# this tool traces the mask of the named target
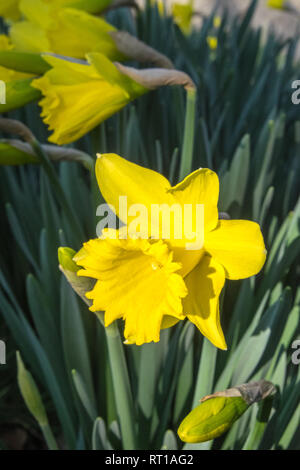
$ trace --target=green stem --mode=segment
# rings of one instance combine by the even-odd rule
[[[193,159],[194,141],[195,127],[195,123],[196,103],[197,93],[195,88],[188,88],[187,91],[186,112],[185,119],[185,126],[184,131],[183,146],[180,165],[179,180],[182,181],[190,172],[191,174]]]
[[[194,408],[200,404],[200,399],[206,395],[212,393],[212,389],[214,381],[216,361],[217,355],[218,350],[208,339],[204,338],[201,353],[194,394],[192,408]],[[198,450],[207,450],[211,448],[213,441],[210,441],[197,444],[188,444],[184,446],[185,450],[191,449]]]
[[[84,234],[82,229],[67,199],[64,191],[61,185],[58,177],[47,155],[40,144],[36,139],[30,140],[30,145],[38,157],[54,189],[59,202],[61,205],[67,217],[75,235],[79,245],[84,239]]]
[[[248,437],[246,442],[242,450],[257,450],[259,447],[264,434],[265,429],[268,423],[270,415],[272,409],[273,397],[269,397],[261,401],[259,405],[259,409],[257,415],[256,421],[254,427],[252,431]]]
[[[136,444],[135,419],[135,414],[129,376],[124,351],[117,324],[115,321],[111,326],[105,328],[109,357],[109,361],[111,369],[116,406],[121,430],[122,439],[124,450],[136,450]]]
[[[44,424],[46,425],[41,425],[41,429],[43,433],[45,439],[49,450],[59,450],[58,447],[57,443],[55,439],[49,424]]]

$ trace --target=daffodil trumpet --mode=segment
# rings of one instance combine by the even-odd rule
[[[265,263],[266,252],[262,235],[258,224],[244,220],[220,220],[218,213],[219,182],[216,173],[208,169],[199,169],[190,174],[181,182],[173,187],[161,174],[129,162],[115,154],[103,154],[96,161],[96,175],[101,193],[108,205],[118,211],[117,215],[124,224],[123,215],[118,208],[119,198],[126,196],[129,208],[125,223],[130,229],[124,237],[125,228],[103,230],[101,237],[87,241],[73,259],[80,268],[76,275],[95,279],[95,286],[85,295],[93,302],[89,309],[94,312],[103,311],[106,328],[118,319],[125,320],[124,336],[127,344],[140,344],[160,341],[160,329],[169,328],[184,318],[190,321],[219,349],[227,348],[220,321],[219,298],[226,279],[242,279],[257,274]],[[171,209],[175,205],[191,205],[192,211],[189,216],[193,233],[196,233],[195,225],[197,205],[204,205],[203,229],[204,239],[203,246],[193,250],[187,248],[187,244],[196,241],[184,235],[181,239],[174,236],[175,232],[181,229],[182,219],[176,212],[172,213],[170,235],[164,238],[162,229],[163,219],[153,228],[154,223],[150,216],[152,205],[158,205]],[[149,236],[154,228],[159,235],[157,240]],[[148,227],[149,233],[140,233],[141,226]]]

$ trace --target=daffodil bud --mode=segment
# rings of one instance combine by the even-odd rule
[[[96,283],[94,279],[87,277],[81,277],[77,275],[79,270],[81,270],[81,266],[76,263],[86,255],[85,249],[84,247],[76,253],[73,249],[66,247],[60,247],[58,250],[59,268],[62,272],[73,289],[82,299],[89,307],[92,305],[92,301],[86,297],[86,293],[91,291],[94,287]],[[104,319],[103,312],[96,311],[95,313],[100,321],[100,322],[104,324]]]
[[[11,50],[0,50],[0,66],[13,70],[20,72],[38,75],[40,75],[44,73],[51,68],[49,64],[41,57],[41,55],[36,53],[22,52]]]
[[[76,260],[80,258],[80,254],[84,248],[77,253],[73,249],[66,247],[58,247],[58,252],[59,268],[65,276],[67,280],[71,285],[74,290],[84,301],[87,305],[91,306],[91,301],[85,297],[85,293],[93,289],[95,282],[93,279],[86,277],[81,277],[77,276],[80,266],[76,264]]]
[[[274,394],[276,390],[273,384],[267,381],[261,380],[262,381],[245,384],[220,392],[205,397],[201,400],[201,404],[191,411],[179,426],[178,435],[182,441],[192,443],[199,443],[214,439],[218,437],[231,428],[234,422],[241,417],[246,410],[254,403],[262,400]]]
[[[30,102],[38,100],[41,96],[40,91],[36,89],[31,87],[32,78],[26,78],[28,79],[14,80],[10,81],[6,84],[5,99],[5,103],[0,104],[0,113],[4,113],[18,108],[22,107]]]
[[[9,165],[38,164],[40,161],[30,144],[16,139],[2,139],[0,142],[0,165]],[[43,151],[47,154],[50,160],[55,162],[64,161],[81,163],[86,169],[91,170],[93,167],[93,160],[91,156],[79,150],[47,144],[42,146]],[[0,129],[5,131],[5,126],[2,125],[2,120],[0,120]]]
[[[31,163],[38,163],[38,159],[37,157],[18,148],[14,146],[9,143],[4,142],[0,142],[0,165],[21,165]]]
[[[58,250],[58,257],[59,263],[61,267],[64,271],[68,271],[72,273],[76,273],[80,269],[77,265],[73,260],[74,255],[76,254],[75,250],[72,249],[68,247],[60,247]]]
[[[23,398],[25,402],[27,407],[31,413],[37,421],[41,427],[48,426],[48,420],[46,412],[38,389],[31,375],[24,365],[19,352],[17,352],[18,381],[19,387]]]

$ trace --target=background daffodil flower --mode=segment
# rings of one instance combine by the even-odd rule
[[[207,42],[209,46],[210,49],[212,50],[216,50],[218,46],[218,38],[215,36],[208,36],[207,38]]]
[[[98,124],[112,115],[136,98],[149,90],[139,84],[119,71],[106,57],[98,53],[87,54],[88,63],[79,63],[49,56],[42,56],[52,67],[44,76],[33,81],[32,86],[41,91],[44,97],[40,102],[42,109],[42,116],[49,129],[54,131],[49,140],[60,145],[74,141],[87,133]]]
[[[286,5],[287,1],[285,0],[268,0],[267,4],[268,6],[269,7],[279,9],[284,9]]]
[[[191,29],[191,21],[192,21],[194,1],[190,0],[186,3],[178,3],[176,2],[172,3],[172,13],[175,22],[185,34],[189,34],[189,33]]]
[[[72,57],[77,58],[84,58],[86,53],[97,51],[102,53],[112,60],[122,60],[126,57],[119,51],[113,38],[109,33],[116,32],[116,28],[111,25],[101,18],[89,14],[83,11],[70,8],[54,9],[44,11],[43,2],[40,2],[36,5],[30,5],[26,10],[26,20],[17,22],[12,25],[10,29],[10,36],[13,43],[18,50],[30,52],[50,52]]]
[[[266,252],[262,235],[258,224],[244,220],[218,220],[218,207],[219,183],[216,173],[208,169],[199,169],[192,173],[176,186],[172,187],[166,178],[155,171],[138,166],[114,154],[106,154],[98,158],[96,165],[96,176],[103,198],[114,208],[122,221],[122,215],[118,210],[120,196],[127,196],[128,208],[133,204],[142,204],[151,210],[151,204],[181,204],[204,205],[204,245],[202,249],[192,251],[185,249],[184,244],[172,239],[159,240],[135,238],[122,239],[122,233],[111,229],[104,231],[101,238],[88,241],[73,259],[82,268],[77,274],[96,279],[95,287],[86,296],[93,301],[91,311],[105,311],[105,326],[109,325],[118,318],[123,318],[125,322],[124,335],[128,343],[140,344],[159,341],[161,328],[168,327],[187,317],[217,348],[226,349],[226,344],[220,322],[219,297],[226,279],[242,279],[258,273],[265,262]],[[183,222],[175,218],[174,225]]]

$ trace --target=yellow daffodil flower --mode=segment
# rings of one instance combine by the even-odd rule
[[[268,0],[268,4],[267,2],[268,7],[279,9],[284,9],[286,5],[286,0]]]
[[[186,35],[190,32],[192,16],[193,14],[193,0],[190,0],[186,3],[178,3],[176,2],[172,4],[172,13],[175,22]]]
[[[215,15],[213,19],[213,25],[215,29],[218,29],[221,25],[222,20],[220,16],[216,15]]]
[[[2,0],[0,4],[0,16],[1,16],[6,19],[9,20],[15,21],[19,19],[21,14],[19,7],[20,0]]]
[[[96,176],[103,197],[124,224],[128,224],[117,230],[112,228],[103,230],[102,237],[88,241],[73,259],[82,269],[78,271],[78,275],[96,279],[95,287],[85,295],[93,301],[90,311],[104,311],[105,327],[121,317],[125,320],[124,335],[127,343],[140,345],[144,343],[160,341],[160,329],[169,327],[186,318],[190,321],[218,348],[226,349],[226,344],[220,322],[219,297],[226,279],[242,279],[257,274],[265,262],[266,252],[262,235],[258,224],[244,220],[219,220],[218,213],[219,180],[216,173],[208,169],[198,169],[173,188],[166,178],[157,172],[143,168],[126,160],[115,154],[106,154],[99,157],[96,163]],[[181,206],[191,206],[194,214],[196,206],[200,204],[204,206],[204,244],[198,249],[187,249],[187,240],[183,238],[178,240],[173,237],[158,239],[149,238],[149,231],[142,236],[136,231],[125,237],[126,229],[131,225],[133,213],[128,213],[131,217],[126,218],[119,204],[121,196],[126,196],[128,207],[137,204],[146,208],[148,216],[154,205]],[[172,232],[182,228],[182,218],[174,216]]]
[[[44,76],[33,81],[32,86],[41,91],[44,97],[40,102],[42,109],[42,116],[49,129],[54,131],[49,140],[60,145],[75,141],[88,132],[101,122],[117,112],[132,100],[145,93],[149,90],[140,85],[122,73],[104,56],[98,53],[87,54],[88,63],[79,63],[45,55],[43,57],[52,67]]]
[[[70,8],[64,8],[57,10],[51,9],[46,16],[43,9],[44,2],[40,2],[36,5],[29,5],[26,11],[26,20],[14,23],[10,29],[10,35],[12,42],[18,50],[30,52],[49,52],[76,58],[84,58],[86,53],[98,51],[105,55],[112,60],[122,60],[126,57],[118,51],[114,38],[109,34],[118,30],[101,18],[89,14],[83,11]],[[38,8],[41,4],[42,8]]]
[[[216,50],[218,46],[218,38],[215,36],[208,36],[207,38],[207,42],[209,46],[210,49],[212,50]]]

